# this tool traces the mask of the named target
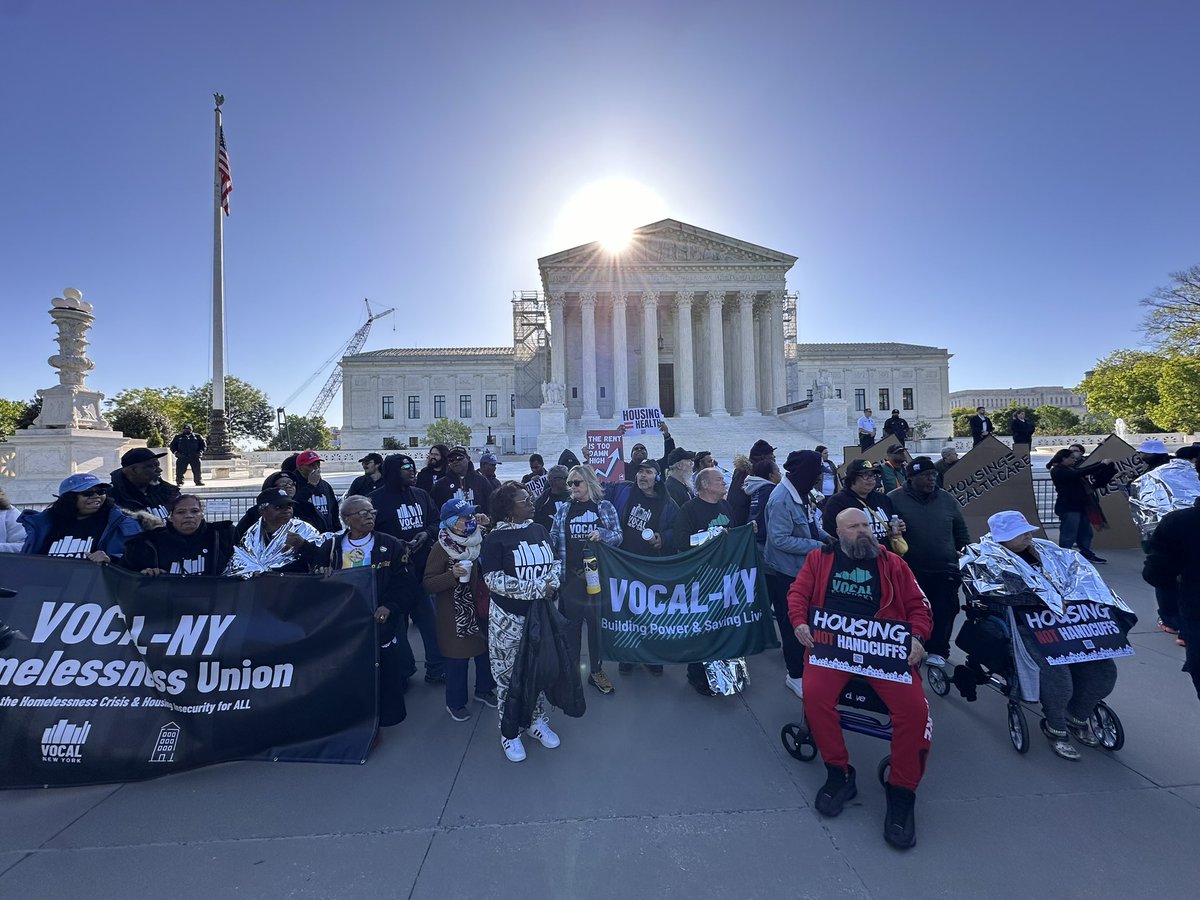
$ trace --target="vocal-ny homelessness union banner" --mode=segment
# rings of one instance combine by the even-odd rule
[[[0,654],[0,787],[88,784],[137,780],[237,758],[361,763],[370,747],[377,717],[376,630],[373,622],[374,586],[370,569],[328,576],[264,575],[252,579],[145,577],[86,561],[5,554],[0,555],[0,586],[18,591],[14,598],[0,601],[0,617],[24,634]]]
[[[732,530],[701,545],[671,557],[647,558],[599,544],[598,556],[601,586],[601,639],[604,658],[618,662],[665,664],[712,661],[748,656],[778,646],[764,575],[758,564],[753,530],[747,526]]]

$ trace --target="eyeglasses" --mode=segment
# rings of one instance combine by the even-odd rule
[[[576,479],[578,480],[570,480],[566,483],[571,487],[583,485],[584,481]]]

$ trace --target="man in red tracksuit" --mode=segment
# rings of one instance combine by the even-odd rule
[[[907,663],[912,669],[912,682],[907,684],[872,678],[866,678],[890,711],[893,728],[884,835],[886,842],[904,850],[915,844],[915,791],[923,773],[929,748],[932,725],[918,669],[933,622],[929,602],[902,558],[881,547],[873,536],[868,518],[860,508],[846,508],[836,516],[837,544],[809,554],[787,594],[789,617],[800,643],[811,650],[815,642],[808,624],[810,609],[824,608],[863,618],[877,618],[908,623],[913,640]],[[805,716],[829,776],[815,799],[816,809],[825,816],[838,816],[846,802],[856,796],[855,771],[850,764],[836,706],[851,674],[834,669],[806,665],[804,677]]]

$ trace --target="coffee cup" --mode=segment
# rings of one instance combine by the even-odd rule
[[[642,539],[646,542],[652,541],[654,537],[654,533],[653,529],[647,528],[642,530],[641,535]]]
[[[463,576],[460,576],[459,581],[463,583],[469,582],[470,578],[470,571],[473,564],[472,560],[460,560],[457,564],[467,570]]]

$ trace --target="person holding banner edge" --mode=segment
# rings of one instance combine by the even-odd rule
[[[932,625],[930,605],[903,559],[878,545],[865,511],[850,507],[837,515],[837,542],[809,555],[787,594],[790,621],[797,639],[807,650],[804,677],[806,719],[827,770],[827,780],[818,793],[814,805],[823,816],[836,816],[857,794],[855,768],[851,766],[836,707],[851,673],[809,663],[815,642],[809,622],[811,611],[826,608],[852,617],[907,623],[912,644],[906,660],[912,679],[907,683],[864,676],[886,705],[892,718],[891,765],[886,788],[887,806],[884,827],[885,841],[902,850],[915,845],[915,796],[931,745],[932,724],[918,669]]]

